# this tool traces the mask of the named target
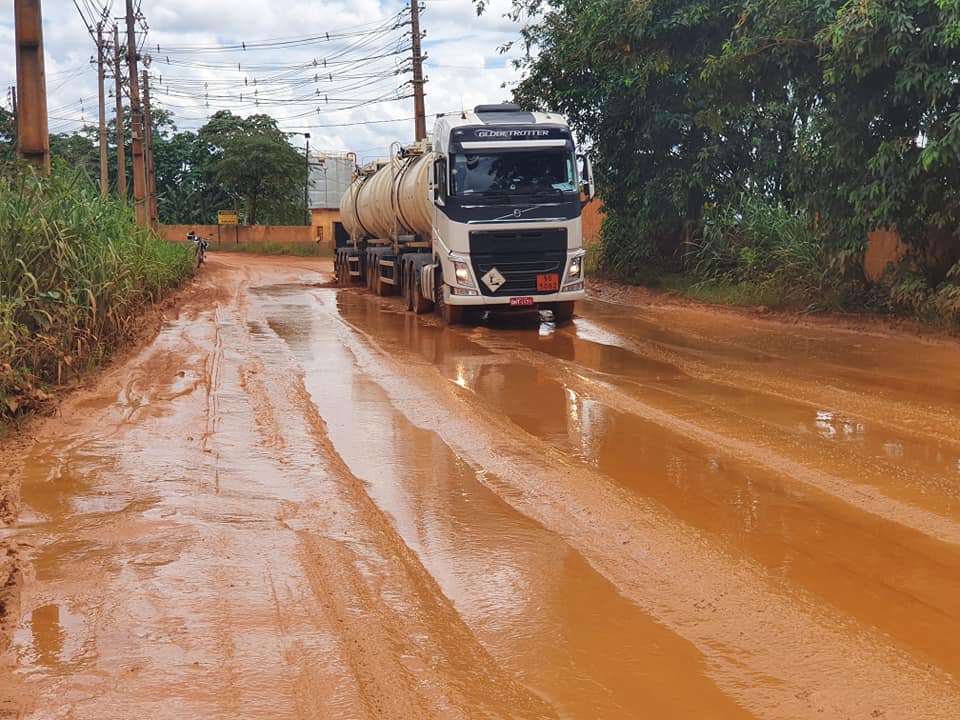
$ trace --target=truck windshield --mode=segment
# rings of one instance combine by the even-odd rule
[[[542,150],[508,151],[496,153],[458,153],[453,155],[452,174],[453,193],[458,196],[507,194],[514,195],[553,194],[577,191],[574,160],[571,153],[562,149],[547,151]]]

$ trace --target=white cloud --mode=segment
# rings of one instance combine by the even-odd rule
[[[245,0],[143,0],[142,10],[150,29],[144,51],[154,56],[150,70],[156,105],[172,110],[180,129],[196,129],[214,111],[226,108],[242,115],[263,111],[279,119],[282,129],[312,133],[311,146],[325,151],[355,151],[363,158],[385,155],[391,142],[413,140],[412,99],[395,100],[352,110],[333,110],[337,103],[320,102],[325,94],[352,102],[391,92],[411,78],[409,72],[377,80],[367,87],[360,87],[372,79],[353,76],[407,64],[406,57],[371,61],[365,66],[351,65],[328,67],[335,81],[321,80],[322,60],[345,43],[364,42],[362,37],[302,46],[238,52],[201,52],[184,48],[316,35],[385,21],[405,5],[395,0],[256,3]],[[426,108],[428,115],[506,99],[510,93],[501,86],[519,79],[497,48],[517,37],[517,27],[503,17],[510,0],[497,0],[478,18],[471,0],[425,0],[426,10],[420,18],[425,37]],[[46,0],[43,5],[48,99],[51,132],[69,131],[97,120],[96,66],[89,64],[96,48],[71,0]],[[0,58],[0,90],[15,84],[13,17],[0,23],[0,46],[8,49]],[[301,84],[263,84],[263,80],[281,75],[280,67],[316,60],[319,67],[286,74],[285,79]],[[257,79],[256,96],[291,100],[312,97],[311,102],[252,102],[252,80]],[[122,14],[122,0],[114,0],[111,17]],[[367,50],[377,49],[378,43],[367,37]],[[349,54],[350,58],[363,56],[362,47]],[[94,0],[83,0],[81,7],[97,6]],[[108,96],[108,113],[113,113],[114,99]],[[225,66],[240,62],[240,71]]]

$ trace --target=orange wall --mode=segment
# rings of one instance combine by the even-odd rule
[[[255,225],[251,226],[183,225],[160,225],[160,234],[165,240],[181,241],[186,239],[186,234],[191,230],[203,237],[212,240],[213,244],[220,243],[261,243],[266,242],[289,243],[314,243],[316,239],[313,226],[267,226]]]
[[[604,217],[602,200],[595,198],[586,204],[583,209],[581,219],[582,224],[583,246],[588,247],[599,242],[601,235],[601,227]]]
[[[898,266],[908,249],[894,229],[887,230],[876,230],[868,233],[867,246],[863,261],[865,276],[872,281],[877,281],[881,278],[889,265]]]

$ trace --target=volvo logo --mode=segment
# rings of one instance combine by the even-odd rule
[[[518,218],[521,217],[522,211],[519,209],[514,209],[513,212],[514,217]]]

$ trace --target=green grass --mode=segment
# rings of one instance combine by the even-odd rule
[[[307,243],[284,243],[276,242],[246,243],[236,244],[225,241],[219,244],[213,241],[208,249],[210,253],[222,252],[296,256],[303,257],[316,257],[333,258],[333,248],[329,244]]]
[[[757,284],[750,282],[735,282],[715,280],[703,280],[690,273],[676,273],[662,276],[655,287],[704,302],[740,306],[763,306],[773,309],[788,309],[794,304],[781,288],[770,284]]]
[[[50,388],[97,364],[132,335],[144,305],[159,300],[192,273],[192,250],[182,244],[166,242],[136,223],[131,209],[114,201],[104,202],[89,179],[58,167],[50,178],[37,177],[30,168],[4,168],[0,176],[0,422],[45,403]]]

